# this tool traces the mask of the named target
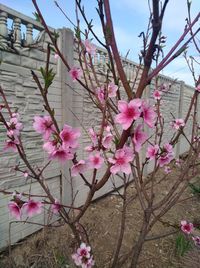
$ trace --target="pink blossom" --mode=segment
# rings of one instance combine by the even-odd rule
[[[115,119],[116,123],[117,123],[121,124],[123,129],[126,130],[130,127],[134,120],[138,119],[140,116],[141,112],[139,108],[141,105],[141,100],[139,99],[133,99],[135,100],[131,100],[128,104],[126,101],[118,101],[118,108],[120,112],[116,117]]]
[[[112,82],[111,81],[108,85],[108,97],[113,98],[111,97],[116,97],[116,93],[118,89],[118,86],[116,85]]]
[[[151,160],[155,159],[157,155],[159,150],[159,146],[158,145],[154,145],[152,146],[151,144],[149,147],[148,145],[146,156],[148,158]]]
[[[73,155],[74,155],[70,150],[70,148],[66,146],[65,146],[64,142],[63,144],[58,143],[57,141],[53,140],[54,141],[49,141],[45,143],[44,142],[43,149],[48,152],[50,161],[51,160],[55,160],[54,159],[59,161],[63,163],[68,160],[69,160],[73,159]]]
[[[60,147],[57,147],[54,151],[50,153],[49,158],[49,159],[54,160],[54,159],[59,161],[63,163],[68,160],[72,160],[73,159],[73,155],[72,151],[71,153],[69,149],[62,146],[58,146]]]
[[[87,152],[93,152],[96,148],[94,146],[90,145],[88,146],[87,146],[83,149]]]
[[[16,119],[18,122],[20,120],[20,116],[19,113],[12,113],[11,117]]]
[[[164,168],[164,172],[167,174],[171,173],[172,170],[171,169],[169,166],[165,166]]]
[[[90,154],[88,159],[89,161],[89,167],[93,169],[94,167],[94,169],[98,169],[101,168],[102,165],[104,161],[105,160],[101,157],[100,152],[96,152],[96,154],[91,155]]]
[[[52,120],[50,116],[45,116],[43,117],[39,116],[35,116],[34,119],[33,127],[37,133],[39,133],[43,135],[44,140],[48,140],[53,132],[55,132],[55,126],[53,124]]]
[[[181,128],[179,127],[184,127],[185,125],[185,124],[184,120],[180,118],[181,119],[175,119],[171,124],[172,127],[177,130]]]
[[[22,123],[19,122],[19,115],[18,113],[14,113],[13,112],[12,117],[8,123],[7,121],[7,124],[9,128],[7,132],[7,135],[11,138],[15,137],[15,138],[19,136],[20,135],[20,131],[24,128],[23,127]]]
[[[91,43],[89,39],[86,39],[83,43],[87,52],[89,53],[87,54],[94,55],[96,54],[96,46],[95,45]]]
[[[189,234],[192,232],[194,227],[192,223],[188,223],[188,222],[184,220],[182,221],[181,222],[181,229],[184,233]]]
[[[172,145],[168,143],[167,143],[163,146],[163,150],[161,155],[159,159],[159,166],[162,167],[165,165],[169,164],[170,163],[173,158],[174,160],[174,154]]]
[[[173,154],[173,146],[171,144],[167,143],[163,146],[165,152],[172,154]]]
[[[97,96],[101,104],[104,104],[105,102],[105,90],[103,86],[102,87],[98,87],[96,90]]]
[[[144,120],[145,123],[151,128],[155,127],[154,126],[156,115],[155,111],[154,111],[153,107],[152,107],[145,102],[143,100],[142,105],[142,116]]]
[[[56,60],[60,57],[59,56],[56,52],[54,55],[54,59]]]
[[[86,245],[85,243],[81,243],[80,247],[78,248],[76,253],[72,255],[72,258],[77,266],[81,266],[81,268],[90,268],[95,265],[94,264],[93,256],[90,255],[91,247]]]
[[[142,124],[139,124],[135,129],[133,137],[133,141],[135,146],[135,151],[138,152],[140,151],[142,145],[147,139],[147,134],[143,131],[142,130],[142,126],[143,128]]]
[[[26,179],[29,175],[27,171],[26,170],[23,174]]]
[[[200,92],[200,84],[198,84],[196,88],[196,91]]]
[[[173,156],[169,154],[164,154],[166,155],[162,155],[159,159],[159,166],[162,167],[165,165],[169,164],[173,159]]]
[[[164,83],[160,85],[160,91],[167,92],[171,86],[170,82],[168,85]]]
[[[95,263],[93,259],[93,256],[89,257],[91,258],[86,258],[79,255],[79,254],[76,253],[72,255],[72,260],[73,258],[74,262],[76,265],[81,267],[82,268],[92,268],[92,265],[93,267]]]
[[[17,152],[17,146],[15,146],[19,144],[20,143],[16,140],[14,141],[10,140],[7,140],[5,143],[3,150],[4,152],[9,151]]]
[[[51,205],[51,209],[54,214],[57,214],[61,208],[60,202],[59,202],[56,198],[54,204]]]
[[[154,90],[153,95],[154,99],[156,100],[160,100],[161,99],[161,95],[162,95],[161,91],[157,90]]]
[[[55,149],[56,151],[57,145],[57,141],[53,141],[55,140],[51,141],[48,141],[43,144],[43,149],[49,153],[50,155]]]
[[[133,150],[130,148],[126,146],[123,147],[123,148],[116,151],[114,158],[109,158],[109,162],[113,164],[110,169],[110,172],[113,174],[115,174],[121,171],[122,172],[126,174],[130,174],[131,172],[131,168],[130,163],[133,159],[134,157]]]
[[[71,174],[72,176],[76,176],[80,173],[81,174],[85,172],[87,168],[87,165],[85,161],[84,160],[80,160],[77,164],[73,165],[71,169]]]
[[[23,208],[28,216],[29,217],[31,217],[36,214],[40,214],[42,212],[42,208],[43,204],[41,202],[32,200],[27,201],[29,202],[24,203],[22,208]]]
[[[113,137],[114,136],[110,133],[107,133],[102,140],[102,144],[105,149],[110,149],[112,143]]]
[[[82,256],[78,255],[80,254],[74,253],[72,256],[72,258],[74,262],[77,266],[82,266]]]
[[[63,129],[60,134],[60,138],[61,138],[65,146],[73,148],[77,148],[78,147],[78,143],[77,139],[79,138],[81,134],[80,135],[80,130],[78,129],[72,128],[72,127],[65,124],[63,128]]]
[[[191,238],[193,239],[193,240],[196,246],[200,246],[200,236],[196,236]]]
[[[21,209],[18,204],[14,201],[10,201],[8,205],[9,210],[11,215],[18,220],[22,219],[21,218]]]
[[[195,142],[199,142],[200,141],[200,137],[196,136],[195,135],[193,141]]]
[[[90,246],[86,246],[86,244],[85,243],[81,243],[80,247],[77,249],[77,254],[81,256],[86,258],[90,258],[90,254],[91,248]]]
[[[94,266],[95,263],[93,259],[93,256],[90,257],[90,258],[85,261],[86,262],[82,264],[82,268],[92,268],[90,267]]]
[[[78,79],[80,79],[83,73],[81,69],[76,67],[74,67],[70,69],[69,74],[73,82],[74,82]]]
[[[110,133],[111,131],[111,126],[107,124],[104,125],[104,130]]]
[[[98,140],[97,135],[93,128],[90,128],[89,131],[89,135],[92,141],[94,147],[95,146],[98,144]]]

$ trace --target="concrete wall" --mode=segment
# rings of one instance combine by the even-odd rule
[[[40,72],[38,71],[40,67],[45,67],[46,53],[47,44],[50,40],[44,32],[42,26],[34,20],[26,16],[4,6],[0,4],[0,15],[1,19],[0,26],[0,31],[1,35],[0,42],[0,59],[1,63],[0,68],[0,83],[6,94],[9,104],[13,111],[18,110],[21,116],[21,121],[24,125],[22,133],[22,138],[27,157],[30,163],[36,167],[40,167],[47,163],[47,156],[42,149],[43,142],[40,135],[35,132],[32,127],[34,115],[40,115],[45,114],[43,103],[40,93],[35,83],[32,78],[31,69],[41,78]],[[26,167],[15,153],[2,153],[3,145],[6,138],[6,132],[0,123],[0,188],[13,192],[14,190],[27,193],[31,190],[31,194],[44,194],[40,186],[29,178],[26,180],[21,173],[14,171],[13,167],[20,162],[20,167],[23,171]],[[72,102],[72,91],[65,85],[71,83],[65,69],[64,69],[60,60],[55,60],[53,54],[50,59],[50,66],[56,74],[54,81],[49,90],[48,98],[52,108],[54,108],[59,127],[63,126],[64,122],[68,122],[72,119],[68,109]],[[53,161],[49,166],[44,173],[45,182],[52,191],[54,196],[64,203],[69,203],[71,199],[70,187],[66,185],[66,179],[69,166],[62,167],[58,162]],[[4,195],[0,192],[0,248],[8,246],[9,240],[9,223],[14,220],[9,214],[7,206],[12,197],[11,195]],[[12,223],[10,230],[12,244],[37,230],[41,228],[41,226],[30,224]],[[60,37],[59,44],[61,49],[69,61],[73,61],[73,54],[69,47],[73,47],[73,33],[69,30],[64,29],[60,31]],[[43,214],[30,218],[31,222],[45,223],[56,218],[49,215],[47,205]],[[1,37],[9,34],[6,23],[7,17],[14,22],[14,30],[16,38],[11,42],[7,39]],[[23,33],[21,29],[22,24],[29,32],[25,32],[24,44],[19,43]],[[35,30],[39,34],[34,37],[32,32],[30,33],[30,28]],[[61,183],[65,190],[65,194],[61,194]],[[30,47],[26,47],[27,43],[31,39],[30,35],[32,35],[32,41],[29,43]],[[50,28],[50,32],[55,30]]]
[[[36,113],[40,115],[43,108],[43,103],[37,87],[32,78],[30,71],[33,70],[40,76],[38,69],[45,66],[46,46],[49,39],[43,32],[43,28],[39,23],[28,17],[4,6],[0,4],[0,60],[3,62],[0,66],[0,82],[6,93],[10,104],[13,109],[18,108],[25,127],[22,132],[22,138],[24,142],[27,155],[31,163],[40,166],[47,161],[47,157],[42,150],[42,141],[40,135],[36,134],[32,127],[33,117]],[[65,123],[78,127],[83,126],[80,147],[78,153],[80,159],[85,157],[84,147],[90,143],[88,136],[84,130],[98,125],[101,119],[100,113],[95,109],[89,98],[77,82],[73,83],[69,77],[65,68],[60,60],[55,60],[52,54],[50,61],[51,66],[56,74],[55,79],[49,91],[49,100],[54,110],[60,127]],[[4,130],[0,124],[0,188],[8,189],[11,191],[28,192],[31,184],[32,193],[42,193],[42,191],[37,183],[26,180],[17,172],[12,169],[15,164],[20,160],[14,153],[2,153],[3,142],[6,136]],[[163,101],[164,103],[162,112],[165,119],[167,132],[163,133],[167,141],[171,134],[169,123],[172,118],[167,117],[171,111],[175,117],[181,118],[185,115],[188,104],[194,89],[187,86],[180,82],[175,82],[168,77],[160,76],[160,83],[172,84],[170,92],[164,96]],[[69,165],[61,166],[58,162],[53,162],[48,168],[45,173],[45,180],[49,187],[53,190],[55,197],[61,199],[63,203],[69,204],[71,199],[71,187],[69,183]],[[75,48],[73,32],[64,28],[59,31],[59,46],[61,50],[71,66],[79,66],[77,53]],[[0,248],[7,246],[9,242],[9,222],[13,220],[9,215],[7,205],[11,197],[0,193]],[[41,228],[40,226],[28,224],[24,225],[20,223],[13,223],[11,230],[11,244]],[[98,48],[94,61],[95,65],[98,70],[98,78],[102,81],[108,59],[106,52],[102,49]],[[78,192],[76,200],[76,205],[80,205],[84,202],[88,190],[80,178],[77,177],[73,179],[73,186],[74,192]],[[122,59],[127,76],[132,86],[137,72],[137,65],[133,62],[126,59]],[[5,38],[8,34],[6,22],[8,18],[14,21],[14,29],[16,38],[12,44]],[[116,185],[120,184],[119,178],[111,178],[107,184],[99,191],[95,197],[98,197],[113,189],[113,179]],[[42,223],[48,219],[48,210],[46,208],[42,214],[29,220]],[[177,155],[187,150],[187,146],[186,142],[183,138],[180,145],[176,147]],[[145,91],[145,97],[152,101],[152,93],[155,87],[154,82]],[[26,28],[24,45],[20,43],[22,34],[20,27],[22,23]],[[30,29],[34,29],[38,31],[38,35],[35,39]],[[140,74],[136,81],[134,89],[136,90],[140,76]],[[62,197],[60,190],[60,184],[62,184],[63,190]],[[28,49],[25,45],[28,43],[32,45]],[[141,155],[145,156],[145,150],[142,150]],[[147,173],[153,168],[149,165]],[[50,28],[50,32],[55,30]],[[97,174],[100,178],[101,173]]]

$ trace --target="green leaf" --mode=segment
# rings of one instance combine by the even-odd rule
[[[55,39],[55,43],[59,37],[59,33],[55,31],[54,31],[53,35]]]
[[[33,12],[32,14],[34,15],[36,21],[39,22],[40,22],[40,18],[37,12]]]
[[[191,189],[193,194],[199,195],[200,193],[200,186],[196,186],[195,184],[191,183],[188,184]]]
[[[119,140],[115,135],[114,140],[114,144],[117,146],[119,144]]]
[[[93,20],[91,20],[88,24],[88,28],[91,29],[92,29],[93,25],[92,24]]]
[[[67,260],[65,256],[64,256],[59,253],[57,255],[56,253],[56,258],[58,266],[58,267],[62,268],[60,267],[69,267],[67,264]]]
[[[44,80],[45,86],[46,91],[52,83],[55,76],[55,73],[53,73],[53,69],[49,69],[48,72],[42,67],[41,66],[40,71]]]
[[[192,248],[191,242],[181,233],[177,236],[176,241],[176,251],[179,256],[182,256]]]
[[[81,39],[81,32],[79,28],[77,27],[74,28],[75,33],[75,37],[79,40]]]
[[[187,50],[188,46],[184,45],[174,54],[173,58],[175,58],[181,55],[181,54]]]

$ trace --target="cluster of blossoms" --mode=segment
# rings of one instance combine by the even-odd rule
[[[45,142],[43,146],[44,150],[48,152],[50,159],[57,159],[61,161],[72,160],[74,164],[71,169],[72,176],[77,176],[78,174],[82,174],[89,169],[100,169],[104,162],[101,151],[110,150],[114,138],[110,126],[105,126],[102,134],[101,130],[99,135],[93,128],[89,129],[89,133],[92,143],[84,149],[90,154],[87,159],[77,161],[74,157],[75,150],[78,146],[77,140],[81,133],[66,124],[60,133],[56,133],[54,125],[49,116],[43,117],[35,117],[34,127],[37,132],[43,135]],[[145,124],[150,128],[154,127],[156,118],[156,114],[153,107],[149,105],[147,101],[139,99],[134,99],[128,102],[122,100],[118,101],[118,106],[119,114],[116,115],[115,122],[122,126],[123,130],[127,130],[131,125],[135,123],[134,128],[134,132],[131,137],[133,148],[126,146],[116,151],[113,157],[108,159],[111,164],[110,171],[114,174],[121,172],[127,174],[131,174],[131,167],[130,163],[133,161],[135,154],[139,152],[142,146],[148,139],[148,135],[143,130]],[[163,149],[159,149],[158,145],[154,145],[147,148],[147,157],[150,160],[154,159],[159,155],[159,164],[161,167],[168,164],[173,158],[172,146],[170,144],[166,144]],[[118,86],[111,82],[106,86],[102,86],[97,88],[95,93],[97,98],[102,105],[105,105],[107,98],[111,98],[116,97]],[[91,43],[89,39],[86,39],[83,43],[86,55],[94,56],[96,52],[96,46]],[[82,70],[74,66],[69,72],[73,82],[80,78],[82,74]],[[161,97],[162,92],[166,91],[167,86],[163,84],[158,89],[154,91],[154,96],[158,101]],[[143,120],[143,124],[141,123],[141,119]],[[177,121],[175,125],[179,125]],[[53,139],[49,138],[53,135]]]
[[[76,163],[72,166],[71,171],[72,176],[77,176],[79,173],[82,174],[87,170],[90,169],[97,169],[97,170],[101,168],[104,162],[104,160],[100,151],[101,150],[103,151],[108,150],[111,148],[113,137],[110,126],[106,125],[104,128],[103,135],[101,139],[101,135],[96,133],[94,129],[92,128],[89,129],[89,135],[91,140],[91,144],[86,147],[85,149],[89,154],[88,158],[85,160],[81,160]]]
[[[12,113],[12,115],[9,122],[5,122],[7,123],[8,130],[7,128],[7,136],[9,139],[5,142],[4,151],[12,151],[16,152],[17,150],[17,146],[15,145],[19,145],[19,140],[20,132],[23,128],[23,127],[22,123],[19,122],[20,118],[18,113]]]
[[[40,214],[41,213],[43,204],[41,202],[37,201],[31,199],[27,201],[23,201],[22,199],[22,195],[20,194],[13,193],[13,199],[9,202],[8,207],[10,212],[12,216],[18,220],[20,220],[22,216],[23,212],[24,213],[29,217],[31,217],[36,214]]]
[[[72,176],[77,176],[80,172],[81,174],[89,169],[100,169],[103,164],[104,160],[101,154],[100,150],[106,150],[110,149],[112,143],[113,137],[110,126],[106,126],[105,125],[102,138],[101,136],[95,132],[93,128],[89,129],[89,135],[91,139],[92,144],[86,147],[86,151],[90,153],[87,159],[78,161],[74,159],[74,155],[75,151],[78,147],[78,139],[80,136],[80,131],[77,129],[65,124],[61,132],[57,133],[54,125],[50,116],[35,116],[33,126],[36,132],[42,134],[44,142],[43,148],[49,155],[49,159],[52,160],[56,159],[62,162],[73,159],[74,164],[72,167],[71,172]]]
[[[183,119],[181,118],[177,118],[179,119],[176,119],[170,123],[171,127],[175,129],[175,130],[179,130],[180,128],[185,126],[185,123]]]
[[[160,150],[159,146],[157,144],[155,145],[149,145],[147,149],[146,157],[150,160],[156,160],[154,159],[158,158],[158,163],[160,167],[162,167],[169,164],[174,158],[174,154],[172,145],[168,143],[164,144],[162,149]],[[165,170],[166,173],[169,173],[170,171],[171,170],[166,167]]]
[[[27,201],[23,201],[22,199],[22,195],[15,192],[14,191],[12,200],[8,203],[8,207],[11,215],[18,220],[21,220],[23,214],[24,214],[29,217],[39,214],[42,212],[43,203],[42,202],[31,199],[30,199]],[[61,206],[58,200],[56,199],[55,198],[55,203],[51,205],[51,209],[54,214],[58,213],[61,207]]]
[[[59,133],[52,120],[51,116],[47,115],[45,116],[35,116],[33,126],[36,132],[42,135],[44,140],[43,149],[48,153],[50,161],[56,159],[64,163],[66,160],[73,160],[73,165],[71,169],[72,176],[77,176],[78,174],[82,174],[89,169],[100,169],[104,163],[104,159],[102,156],[102,152],[110,150],[114,139],[110,125],[105,125],[98,135],[93,128],[89,129],[89,135],[92,143],[84,149],[89,153],[89,155],[86,160],[81,159],[78,162],[75,157],[75,152],[78,147],[78,139],[81,135],[79,130],[66,124]],[[131,167],[130,163],[133,161],[135,154],[139,152],[142,146],[148,139],[148,135],[143,130],[145,124],[150,128],[154,127],[156,118],[156,114],[153,107],[149,105],[149,103],[144,100],[138,99],[134,99],[128,102],[122,100],[118,101],[118,108],[119,112],[115,118],[115,122],[121,125],[123,130],[127,130],[134,123],[134,131],[131,137],[133,147],[124,145],[124,147],[116,151],[112,158],[107,159],[111,165],[110,170],[112,174],[123,172],[126,174],[131,174]],[[158,159],[158,164],[162,167],[170,163],[173,158],[172,146],[169,144],[165,144],[161,150],[157,144],[148,146],[146,156],[149,160]],[[14,113],[9,123],[7,122],[9,128],[7,133],[9,140],[6,146],[16,149],[17,139],[23,124],[19,123],[19,115]],[[115,98],[118,88],[114,83],[109,83],[106,89],[103,87],[98,89],[97,94],[100,102],[104,104],[106,96]],[[176,124],[182,126],[180,119],[177,119]],[[170,170],[166,170],[167,173]]]
[[[101,135],[96,133],[92,127],[89,131],[89,135],[93,144],[87,146],[86,151],[90,154],[86,160],[80,159],[82,160],[77,161],[74,154],[78,146],[78,139],[80,136],[80,131],[67,125],[64,125],[63,130],[59,133],[57,132],[50,116],[35,116],[33,126],[35,131],[43,135],[44,143],[43,148],[49,155],[50,160],[56,159],[64,163],[67,160],[73,160],[74,165],[72,166],[71,171],[72,176],[76,176],[83,173],[89,169],[100,169],[104,161],[104,160],[100,151],[109,150],[112,144],[113,136],[111,132],[110,127],[106,126],[103,133]],[[115,84],[111,82],[105,87],[97,88],[96,95],[99,100],[102,104],[105,103],[106,97],[112,98],[116,96],[116,92],[118,88]],[[91,43],[89,39],[86,39],[83,43],[84,48],[86,53],[91,56],[94,56],[96,52],[96,46]],[[68,72],[73,82],[81,78],[82,74],[82,69],[74,67]]]
[[[105,126],[104,127],[104,135],[102,139],[101,144],[100,143],[100,135],[99,135],[95,132],[93,128],[90,128],[89,131],[89,135],[92,142],[92,144],[91,144],[84,149],[88,152],[91,152],[98,148],[99,143],[102,148],[102,150],[110,149],[112,142],[113,136],[111,132],[111,127],[107,125]]]
[[[183,232],[188,235],[192,235],[192,236],[192,240],[193,240],[196,246],[200,246],[200,236],[195,236],[193,235],[192,234],[194,230],[194,226],[193,223],[188,222],[184,220],[182,220],[181,223],[181,228],[182,232]]]
[[[153,98],[158,101],[159,100],[162,98],[163,93],[165,93],[170,89],[171,85],[171,84],[166,85],[164,82],[163,84],[162,84],[157,88],[153,91]]]
[[[156,114],[151,106],[146,102],[140,99],[134,99],[128,103],[122,100],[118,102],[118,110],[121,112],[115,117],[115,122],[121,125],[124,130],[126,130],[138,119],[142,118],[144,122],[148,127],[152,128],[154,125]],[[131,167],[130,163],[134,160],[134,151],[139,152],[143,143],[147,140],[147,134],[142,130],[144,125],[138,124],[135,128],[132,136],[132,140],[134,148],[134,150],[127,146],[126,145],[122,148],[116,151],[114,157],[107,160],[113,165],[110,167],[110,171],[113,175],[121,171],[127,174],[131,174]]]
[[[149,105],[146,101],[139,99],[133,99],[128,103],[125,101],[121,101],[123,100],[118,101],[118,110],[121,112],[115,117],[115,122],[121,124],[122,128],[126,130],[131,126],[133,122],[140,118],[143,118],[144,122],[148,127],[153,128],[155,122],[156,114],[152,106]]]
[[[109,158],[109,162],[113,164],[110,169],[111,173],[114,174],[115,174],[121,171],[122,172],[126,174],[130,174],[131,172],[131,167],[130,162],[133,161],[134,157],[133,150],[130,148],[126,146],[123,147],[123,148],[116,151],[114,157],[115,158]]]
[[[159,161],[159,166],[162,167],[169,164],[174,158],[174,154],[172,145],[168,143],[164,145],[160,157],[158,161]]]
[[[104,105],[107,97],[112,98],[116,97],[116,93],[118,89],[117,85],[116,85],[112,82],[110,82],[107,87],[102,86],[97,88],[96,91],[97,97],[101,104]]]
[[[139,99],[134,99],[128,103],[125,101],[118,101],[118,110],[121,112],[115,117],[115,122],[120,124],[125,131],[136,121],[134,131],[131,137],[132,139],[133,148],[125,146],[122,148],[116,151],[114,157],[107,160],[113,165],[110,168],[111,173],[115,174],[121,171],[127,174],[131,174],[131,167],[130,163],[133,161],[135,153],[139,152],[142,146],[147,140],[148,136],[143,130],[145,123],[148,127],[153,128],[155,123],[156,114],[152,106],[149,105],[146,101]],[[146,156],[149,161],[157,159],[160,167],[165,167],[165,173],[170,173],[171,172],[170,168],[166,166],[171,162],[174,157],[173,148],[171,144],[167,143],[161,148],[158,147],[160,146],[156,144],[152,145],[149,145],[147,149]],[[144,124],[137,124],[137,120],[141,120],[142,119]]]
[[[43,135],[44,143],[43,148],[49,155],[49,159],[56,159],[62,162],[73,159],[75,150],[78,146],[78,139],[81,135],[79,130],[71,127],[71,126],[65,124],[62,130],[59,134],[57,133],[54,125],[50,116],[45,116],[43,117],[39,116],[35,116],[34,119],[33,128],[34,126],[35,131]]]
[[[80,266],[82,268],[91,268],[95,263],[93,259],[93,256],[91,256],[91,247],[86,245],[85,243],[81,243],[80,247],[76,250],[78,251],[72,255],[72,258],[77,266]]]

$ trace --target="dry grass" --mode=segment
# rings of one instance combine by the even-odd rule
[[[0,259],[0,268],[12,267],[23,268],[33,267],[42,268],[49,268],[74,267],[70,256],[73,251],[74,245],[74,240],[67,226],[57,228],[46,228],[30,237],[12,249],[12,254],[10,257],[3,253]],[[122,207],[122,199],[117,195],[110,195],[100,200],[93,203],[83,218],[82,221],[90,236],[90,242],[95,253],[96,267],[101,268],[109,267],[109,263],[115,247],[117,238],[117,232],[119,227],[120,215],[120,211]],[[167,237],[145,243],[139,262],[139,268],[148,268],[152,267],[157,268],[196,268],[200,267],[200,253],[198,249],[193,249],[183,257],[177,257],[175,250],[175,239],[176,235],[172,235]],[[169,221],[174,224],[179,224],[182,219],[195,220],[199,222],[199,218],[200,204],[199,199],[195,197],[179,203],[165,215],[164,220]],[[136,198],[128,207],[127,216],[127,221],[124,240],[121,252],[122,255],[126,253],[133,243],[138,234],[141,218],[141,212],[139,203]],[[169,177],[159,191],[157,198],[163,196],[170,185],[178,175],[176,169]],[[157,235],[169,232],[169,228],[158,222],[154,227],[150,235]],[[182,198],[186,198],[191,196],[189,189]],[[134,188],[130,185],[128,190],[129,194],[133,193]],[[128,263],[121,266],[124,268],[128,267]]]

